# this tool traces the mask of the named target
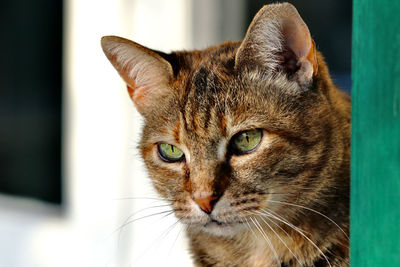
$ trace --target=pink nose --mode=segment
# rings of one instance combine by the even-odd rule
[[[205,213],[210,214],[213,209],[214,206],[218,200],[218,197],[214,196],[210,196],[206,197],[198,198],[193,198],[193,200],[197,203],[201,210],[203,210]]]

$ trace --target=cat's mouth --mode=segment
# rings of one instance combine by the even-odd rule
[[[210,220],[202,226],[205,227],[221,227],[219,228],[226,227],[231,227],[240,224],[244,223],[240,221],[222,221],[214,218],[210,218]]]
[[[243,222],[237,221],[221,221],[217,219],[213,218],[210,218],[210,220],[204,224],[202,225],[201,229],[205,232],[215,235],[220,236],[231,236],[235,235],[245,229]]]
[[[211,226],[209,225],[225,226],[233,224],[234,223],[228,222],[224,222],[214,219],[212,219],[204,225],[204,227]]]

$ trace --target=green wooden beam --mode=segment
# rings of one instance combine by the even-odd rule
[[[353,0],[353,43],[352,68],[353,78],[352,101],[352,115],[351,212],[351,266],[358,267],[400,266],[400,0]]]

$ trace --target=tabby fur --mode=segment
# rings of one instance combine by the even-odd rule
[[[120,37],[104,37],[102,41],[104,52],[127,84],[129,93],[145,122],[139,147],[153,184],[161,196],[170,202],[178,219],[187,226],[191,252],[196,266],[232,267],[237,266],[329,266],[341,267],[349,265],[349,226],[350,98],[333,84],[322,55],[317,51],[306,26],[292,5],[285,3],[265,6],[255,17],[244,40],[240,42],[228,42],[203,50],[174,52],[167,54],[149,49]],[[235,155],[230,149],[230,140],[237,133],[249,129],[262,129],[264,134],[259,147],[251,154]],[[159,159],[157,143],[173,144],[185,153],[185,160],[172,163]],[[203,212],[194,199],[211,195],[216,199],[211,213]]]

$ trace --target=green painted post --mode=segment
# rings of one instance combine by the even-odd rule
[[[353,0],[353,45],[352,66],[353,78],[352,101],[352,115],[351,212],[351,266],[358,267],[400,267],[400,0]]]

